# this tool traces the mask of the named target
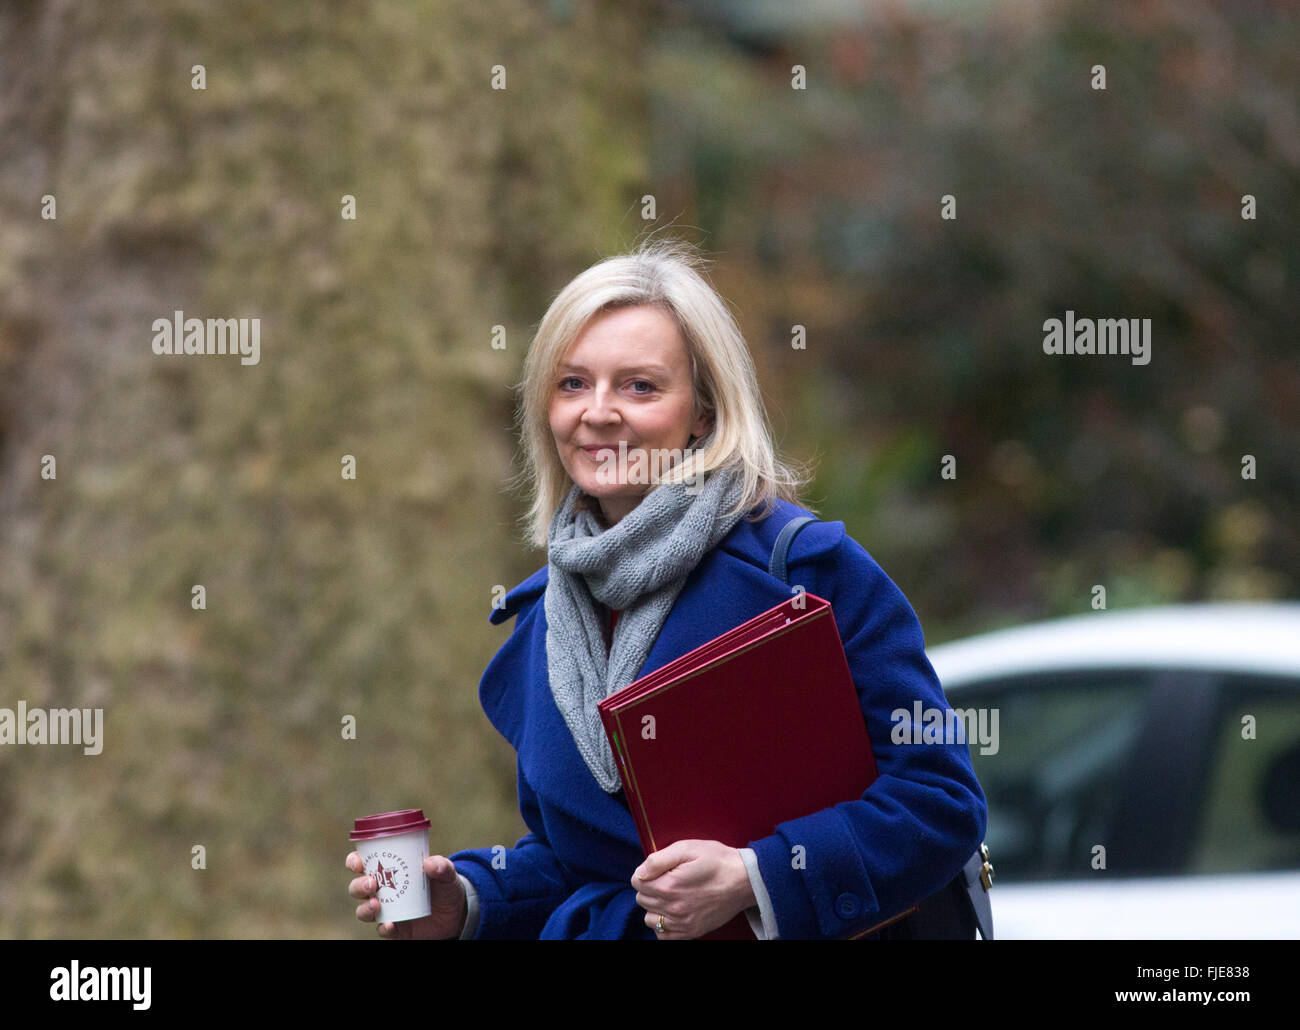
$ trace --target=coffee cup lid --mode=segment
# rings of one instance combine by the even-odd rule
[[[393,835],[431,827],[430,820],[424,817],[422,809],[405,809],[358,818],[349,837],[353,841]]]

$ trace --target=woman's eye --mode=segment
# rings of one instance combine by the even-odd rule
[[[567,389],[569,384],[581,381],[574,377],[571,377],[561,380],[559,385],[561,389]]]
[[[644,386],[648,388],[644,391],[638,390],[634,390],[634,392],[641,393],[649,393],[655,390],[654,384],[647,382],[649,381],[638,380],[631,385],[635,386]]]

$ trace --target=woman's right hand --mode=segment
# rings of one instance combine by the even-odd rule
[[[442,855],[432,855],[423,859],[423,870],[429,882],[431,915],[413,920],[378,924],[379,935],[387,939],[457,939],[464,930],[468,913],[466,897],[453,863]],[[347,856],[345,864],[350,871],[361,874],[350,882],[348,890],[350,897],[364,899],[356,910],[356,917],[363,922],[375,922],[381,906],[377,896],[377,884],[374,876],[365,876],[360,854],[354,851]]]

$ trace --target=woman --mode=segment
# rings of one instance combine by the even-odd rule
[[[548,564],[508,593],[489,621],[515,617],[514,629],[483,675],[479,694],[488,719],[516,747],[519,807],[530,832],[511,849],[485,848],[426,858],[434,914],[422,920],[378,926],[382,937],[695,939],[744,912],[757,938],[842,937],[880,922],[948,884],[982,840],[987,810],[964,744],[893,744],[891,711],[949,707],[927,658],[917,618],[899,590],[839,522],[809,524],[790,549],[788,584],[766,571],[775,537],[787,521],[808,511],[796,503],[800,477],[776,459],[750,354],[726,305],[701,276],[695,256],[681,244],[656,242],[588,268],[561,292],[545,315],[525,361],[521,415],[532,501],[531,542],[548,548]],[[830,601],[863,708],[880,775],[862,798],[783,823],[771,835],[739,849],[714,841],[682,840],[645,857],[595,705],[601,698],[790,597],[791,583]],[[360,920],[374,922],[379,906],[372,877],[358,876],[349,887]],[[354,851],[347,867],[364,872]]]

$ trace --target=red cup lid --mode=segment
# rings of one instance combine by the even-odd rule
[[[421,829],[428,829],[431,824],[429,819],[425,818],[422,809],[406,809],[359,818],[355,822],[349,839],[354,841],[394,835]]]

